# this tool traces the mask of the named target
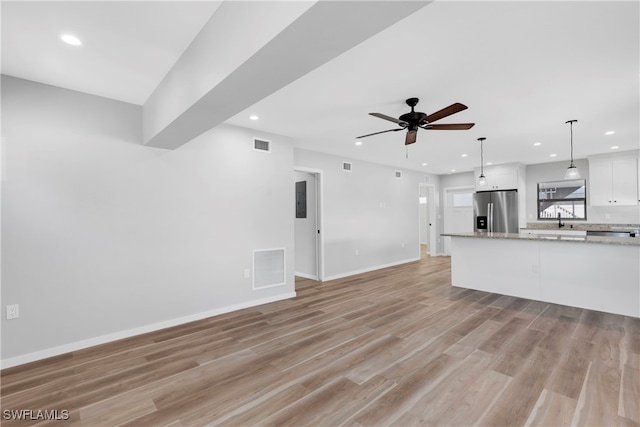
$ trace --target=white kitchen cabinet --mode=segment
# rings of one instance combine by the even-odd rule
[[[638,204],[638,158],[634,157],[622,157],[615,158],[589,159],[589,171],[590,205],[595,206],[629,206]]]
[[[498,166],[494,167],[484,167],[484,173],[488,184],[484,186],[480,186],[477,179],[480,174],[480,168],[476,168],[475,173],[475,185],[476,191],[510,190],[517,189],[519,188],[519,172],[517,167],[511,166]]]

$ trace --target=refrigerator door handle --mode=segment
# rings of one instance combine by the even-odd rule
[[[493,232],[493,203],[489,203],[488,206],[488,230],[489,232]]]

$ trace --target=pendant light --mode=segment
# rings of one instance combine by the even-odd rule
[[[575,120],[569,120],[564,123],[566,124],[570,124],[571,142],[571,160],[570,165],[567,170],[564,177],[565,180],[578,179],[580,178],[580,174],[577,168],[574,163],[573,156],[573,139],[572,126],[574,122],[578,121],[574,119]]]
[[[486,178],[484,174],[483,165],[484,167],[483,152],[483,141],[487,139],[485,137],[481,137],[477,139],[480,141],[481,147],[481,173],[478,179],[478,185],[481,186],[486,186],[487,182]]]

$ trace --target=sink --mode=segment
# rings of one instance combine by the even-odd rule
[[[540,234],[536,237],[540,239],[551,240],[568,240],[579,241],[583,241],[585,240],[585,236],[577,236],[559,235],[561,234],[555,235],[540,235]]]

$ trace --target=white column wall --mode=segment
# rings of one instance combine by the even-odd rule
[[[172,151],[141,146],[141,107],[4,76],[2,80],[2,130],[4,165],[2,185],[2,304],[20,304],[20,318],[8,321],[1,316],[3,367],[174,324],[294,295],[293,254],[293,145],[291,139],[223,125]],[[252,267],[253,249],[285,248],[287,260],[284,285],[255,291],[243,272]],[[253,150],[252,135],[272,140],[271,154]]]

